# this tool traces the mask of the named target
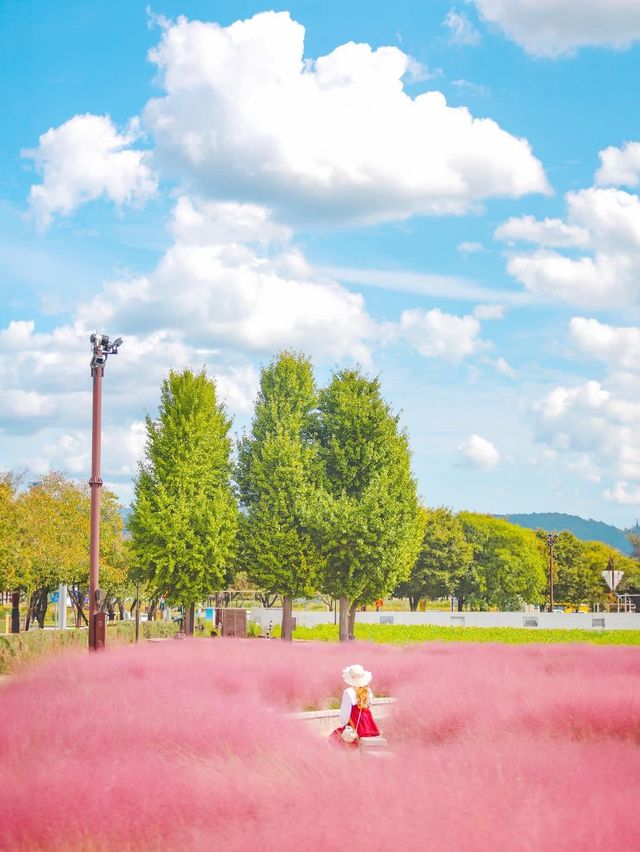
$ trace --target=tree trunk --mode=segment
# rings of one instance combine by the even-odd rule
[[[281,637],[283,640],[290,641],[292,640],[292,615],[293,599],[291,595],[283,595],[282,598],[283,603]]]
[[[354,640],[355,636],[355,621],[357,609],[357,603],[353,602],[351,605],[349,610],[348,627],[348,631],[349,641]]]
[[[149,603],[147,619],[149,621],[153,621],[158,602],[157,598],[153,598]],[[192,605],[193,608],[196,605]]]
[[[420,599],[420,597],[418,596],[413,596],[409,596],[410,609],[413,613],[417,610]]]
[[[31,625],[34,620],[38,622],[39,625],[43,630],[46,613],[48,606],[48,590],[40,588],[35,590],[30,596],[26,621],[25,630],[29,630]]]
[[[343,596],[339,598],[339,642],[349,642],[349,611],[350,607],[348,599]]]
[[[458,612],[463,612],[464,600],[466,600],[462,597],[458,597],[457,600],[457,606]]]
[[[76,628],[82,627],[82,619],[88,626],[88,620],[83,610],[82,602],[83,600],[83,594],[82,590],[75,588],[71,588],[69,591],[69,595],[75,614],[75,622]]]
[[[125,609],[124,602],[122,598],[116,598],[116,604],[118,608],[119,614],[119,619],[124,622],[125,616]]]
[[[185,607],[184,618],[184,631],[185,635],[191,636],[194,634],[195,618],[195,604],[193,603]]]
[[[48,588],[42,588],[36,594],[36,599],[35,616],[41,629],[44,629],[46,613],[48,606]]]

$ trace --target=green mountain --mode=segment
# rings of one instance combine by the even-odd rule
[[[577,538],[587,541],[599,541],[616,548],[626,555],[632,554],[632,548],[625,531],[603,522],[562,513],[529,513],[527,514],[515,514],[496,516],[501,517],[515,524],[526,528],[535,529],[541,528],[550,531],[568,531],[574,534]]]

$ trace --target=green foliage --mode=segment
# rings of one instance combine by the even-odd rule
[[[321,590],[337,597],[347,598],[351,603],[371,601],[387,593],[408,576],[419,550],[422,533],[415,483],[411,475],[408,440],[398,429],[398,421],[381,397],[379,381],[366,378],[356,370],[344,370],[335,374],[327,388],[321,391],[315,430],[323,487],[315,493],[310,512],[317,540],[326,560]]]
[[[522,602],[537,603],[542,600],[546,582],[544,549],[537,535],[532,531],[518,527],[503,520],[486,515],[463,512],[458,515],[466,537],[473,547],[473,563],[476,573],[477,585],[469,594],[470,599],[478,599],[490,606],[494,605],[503,610],[518,609]]]
[[[68,629],[66,630],[31,630],[27,632],[0,635],[0,674],[12,672],[45,656],[70,648],[87,649],[88,641],[87,629]],[[106,645],[131,643],[135,641],[135,624],[131,621],[126,622],[107,622]],[[152,622],[140,623],[140,635],[141,639],[160,638],[168,638],[176,634],[177,626],[170,622]]]
[[[257,638],[262,636],[262,630],[260,624],[257,622],[249,620],[247,624],[247,637],[253,638]]]
[[[606,523],[563,513],[530,513],[528,514],[512,514],[502,517],[514,524],[533,530],[543,529],[548,531],[555,530],[570,532],[581,541],[598,541],[618,550],[623,554],[630,555],[631,549],[627,534],[616,527]]]
[[[528,643],[554,643],[577,642],[595,644],[640,645],[640,631],[626,630],[579,630],[510,628],[506,627],[457,627],[430,625],[391,625],[355,624],[355,637],[360,640],[380,643],[403,644],[430,641],[447,641],[492,642],[517,644]],[[338,641],[338,626],[331,624],[325,624],[312,628],[297,627],[294,633],[294,639],[320,641]]]
[[[473,557],[473,546],[464,538],[464,529],[459,519],[449,510],[443,507],[432,509],[421,509],[424,531],[420,552],[408,579],[397,587],[395,595],[409,598],[412,609],[415,609],[420,598],[428,597],[433,599],[453,595],[466,599],[479,585],[474,572]]]
[[[171,372],[162,385],[159,420],[146,419],[147,441],[145,455],[135,485],[135,501],[129,521],[135,567],[134,578],[147,582],[156,595],[164,595],[169,602],[191,604],[225,585],[228,569],[233,559],[237,527],[237,509],[230,483],[230,423],[221,404],[217,403],[215,386],[203,370],[199,375],[187,370],[181,373]]]
[[[22,588],[26,585],[30,564],[25,545],[25,540],[27,531],[25,520],[17,495],[16,480],[9,474],[2,474],[0,478],[0,589],[5,590]]]
[[[239,441],[236,477],[244,513],[240,525],[240,548],[239,561],[251,580],[261,588],[287,596],[310,594],[316,582],[320,557],[305,523],[305,507],[315,486],[317,465],[315,460],[316,449],[310,438],[311,417],[316,404],[316,392],[311,364],[306,357],[283,351],[263,372],[250,435]]]

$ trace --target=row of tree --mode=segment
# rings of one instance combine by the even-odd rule
[[[141,585],[152,607],[160,600],[188,607],[240,580],[283,600],[283,638],[291,638],[293,598],[320,594],[340,601],[340,637],[351,636],[357,607],[392,593],[408,598],[414,610],[421,598],[456,598],[458,607],[517,609],[524,603],[544,603],[550,566],[546,535],[486,515],[420,507],[411,471],[408,440],[381,394],[379,382],[352,369],[336,372],[325,388],[317,388],[309,358],[285,351],[263,370],[251,428],[239,441],[234,458],[230,420],[216,396],[215,383],[203,373],[171,372],[162,385],[159,417],[146,419],[147,441],[135,487],[135,498],[130,519],[132,542],[125,541],[116,496],[102,489],[101,581],[109,609],[122,608],[136,585]],[[90,502],[88,489],[53,473],[22,489],[11,475],[0,479],[0,589],[25,589],[29,596],[29,619],[44,623],[49,593],[62,581],[70,585],[78,622],[86,619],[82,604],[87,585]],[[613,566],[626,572],[622,590],[640,591],[639,562],[599,542],[583,542],[563,531],[555,542],[553,566],[556,601],[600,603],[606,593],[600,572]]]
[[[479,609],[494,607],[504,610],[518,609],[523,602],[542,604],[547,600],[549,570],[553,572],[555,600],[574,605],[605,603],[608,593],[601,573],[606,570],[622,570],[625,576],[619,590],[640,594],[640,547],[632,559],[613,548],[598,541],[584,542],[568,531],[559,533],[551,555],[547,541],[547,531],[533,531],[490,516],[466,512],[455,515],[446,508],[424,509],[424,536],[420,552],[408,579],[397,586],[396,595],[409,598],[411,608],[416,609],[420,598],[454,597],[461,611],[465,605]]]
[[[37,621],[43,628],[50,594],[61,582],[68,585],[78,624],[88,622],[83,604],[88,584],[88,564],[90,499],[88,487],[68,480],[61,473],[50,473],[30,484],[29,488],[22,488],[19,478],[8,474],[0,477],[0,590],[24,590],[28,592],[27,629],[32,621]],[[106,608],[117,607],[122,611],[128,586],[129,561],[127,544],[123,538],[123,524],[116,495],[103,488],[101,512],[101,534],[100,551],[102,588],[106,591]]]
[[[238,443],[236,462],[232,462],[231,424],[216,396],[215,384],[203,373],[171,373],[163,385],[158,419],[146,418],[147,446],[136,484],[136,496],[130,522],[136,577],[170,602],[192,605],[213,591],[229,585],[234,571],[243,570],[257,587],[283,596],[283,638],[291,638],[293,598],[321,593],[340,601],[340,638],[351,636],[357,607],[393,592],[408,597],[414,609],[420,598],[454,596],[459,606],[517,608],[524,602],[544,603],[548,574],[546,536],[485,515],[420,507],[411,470],[407,436],[399,429],[398,420],[381,396],[379,382],[351,369],[334,373],[326,387],[317,389],[309,358],[285,351],[263,370],[251,428]],[[600,573],[612,560],[631,577],[638,565],[605,545],[580,542],[569,533],[562,533],[557,543],[554,569],[557,598],[578,602],[601,600],[604,588]]]
[[[420,548],[422,529],[415,482],[411,475],[408,441],[381,395],[378,379],[369,379],[356,370],[338,371],[324,389],[317,390],[310,359],[285,351],[263,370],[251,431],[240,440],[235,468],[231,461],[230,422],[216,396],[214,383],[203,373],[171,373],[163,385],[158,420],[146,419],[147,445],[136,486],[135,503],[130,521],[134,559],[138,573],[168,600],[192,605],[213,589],[223,588],[234,568],[243,567],[254,583],[283,597],[283,638],[291,638],[293,598],[319,591],[340,599],[340,638],[347,639],[358,606],[391,591],[409,573]]]

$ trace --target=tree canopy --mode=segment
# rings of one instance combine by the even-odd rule
[[[410,455],[407,438],[398,428],[398,421],[382,398],[378,379],[369,379],[356,370],[343,370],[334,374],[328,386],[321,391],[314,431],[318,446],[321,486],[315,494],[312,509],[317,539],[325,560],[321,590],[340,598],[341,612],[340,639],[347,638],[349,609],[388,593],[407,577],[418,553],[422,532],[415,482],[410,471]]]
[[[236,475],[243,512],[240,525],[239,564],[246,569],[250,578],[262,588],[282,595],[284,608],[282,634],[283,639],[291,639],[291,609],[293,596],[312,594],[317,582],[321,558],[308,528],[305,509],[317,480],[316,447],[311,438],[312,414],[318,401],[311,363],[306,357],[283,351],[271,364],[262,370],[260,388],[250,433],[239,442]]]
[[[159,419],[146,418],[147,439],[145,453],[135,484],[135,498],[129,523],[132,534],[132,549],[139,579],[145,579],[156,594],[172,602],[190,606],[212,592],[224,587],[234,554],[237,525],[237,507],[230,482],[231,462],[230,422],[222,405],[217,402],[215,383],[203,371],[197,374],[187,369],[180,373],[172,371],[162,385]]]

